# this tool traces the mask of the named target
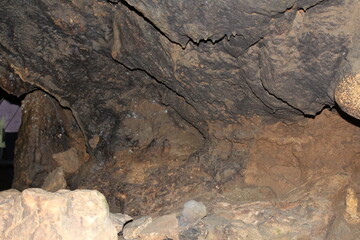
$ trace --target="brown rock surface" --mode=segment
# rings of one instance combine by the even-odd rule
[[[62,168],[63,167],[59,167],[54,170],[46,177],[44,182],[41,188],[42,189],[49,192],[55,192],[62,189],[66,189],[67,185],[67,183],[64,177],[64,172]]]
[[[323,110],[335,106],[335,89],[339,81],[346,76],[359,73],[359,16],[360,2],[356,0],[275,0],[261,1],[239,0],[215,1],[115,0],[27,1],[0,1],[0,86],[16,96],[25,95],[23,103],[23,122],[16,148],[14,187],[21,190],[30,187],[40,187],[48,175],[60,165],[64,167],[66,180],[70,189],[81,188],[97,189],[107,197],[112,211],[129,213],[133,216],[153,215],[154,222],[159,215],[169,215],[191,198],[206,203],[216,201],[225,205],[210,204],[206,207],[217,206],[224,225],[215,213],[213,229],[208,232],[219,238],[234,238],[237,234],[254,238],[309,238],[312,231],[320,240],[328,231],[330,236],[340,236],[339,231],[344,228],[350,234],[353,229],[343,218],[345,199],[341,188],[349,187],[359,193],[360,166],[359,161],[359,122],[333,111]],[[202,225],[181,234],[185,236],[202,236]],[[358,98],[346,92],[345,101]],[[318,186],[330,183],[336,190]],[[272,203],[278,199],[285,209]],[[315,193],[309,197],[305,193]]]
[[[81,164],[81,160],[80,160],[76,149],[75,148],[71,148],[63,152],[58,153],[54,153],[52,156],[55,160],[59,166],[61,166],[63,170],[67,173],[75,173],[79,168]]]
[[[332,173],[345,172],[351,173],[358,164],[358,155],[360,131],[359,127],[351,124],[342,118],[335,112],[324,110],[321,115],[314,119],[308,119],[294,123],[277,122],[277,123],[264,126],[257,136],[250,151],[249,161],[246,168],[245,175],[245,182],[249,184],[254,184],[260,186],[267,186],[274,190],[279,196],[283,195],[311,179],[312,178]]]
[[[292,239],[326,239],[327,234],[331,227],[332,220],[334,215],[330,200],[327,197],[319,196],[317,191],[321,189],[305,190],[310,191],[303,194],[301,191],[293,193],[292,197],[270,202],[266,201],[253,202],[245,204],[231,204],[225,201],[220,201],[213,206],[214,213],[204,220],[205,224],[209,226],[209,234],[207,239],[215,240],[216,239],[245,239],[258,240],[263,239],[269,240]],[[335,187],[342,187],[346,181],[342,181],[340,185],[336,184]],[[310,193],[310,196],[306,197],[305,195]]]
[[[243,196],[234,196],[228,197],[231,190],[222,194],[218,194],[211,202],[207,202],[207,206],[210,210],[209,214],[195,225],[189,226],[185,231],[179,220],[180,213],[166,215],[152,219],[150,218],[142,218],[131,223],[125,226],[124,233],[124,238],[128,240],[143,239],[162,240],[167,238],[174,239],[200,239],[217,240],[228,239],[267,240],[312,239],[316,240],[333,239],[334,234],[347,228],[353,228],[344,222],[338,221],[334,224],[334,219],[341,219],[343,213],[338,214],[334,204],[339,201],[338,197],[340,196],[342,202],[349,198],[345,192],[345,188],[349,182],[350,176],[342,174],[337,174],[310,180],[305,184],[299,187],[286,196],[279,199],[254,201],[247,203],[241,203]],[[348,232],[349,239],[356,239],[356,232]],[[238,197],[238,201],[234,201],[234,197]],[[261,191],[261,187],[257,189]],[[146,219],[150,221],[143,221]]]
[[[30,187],[41,187],[49,173],[56,169],[59,165],[53,157],[53,153],[62,152],[73,147],[77,149],[77,153],[80,157],[79,165],[83,163],[88,158],[85,147],[84,139],[83,135],[70,110],[61,108],[57,101],[47,94],[41,91],[35,91],[26,96],[22,103],[23,118],[15,151],[15,174],[13,187],[21,190]]]

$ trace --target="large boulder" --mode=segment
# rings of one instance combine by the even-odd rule
[[[97,191],[83,190],[70,191],[68,190],[61,190],[55,193],[51,193],[38,189],[28,189],[21,192],[14,190],[9,190],[0,192],[0,239],[15,240],[21,239],[26,240],[41,240],[46,239],[69,240],[77,239],[80,240],[96,240],[100,239],[107,240],[117,240],[117,231],[115,226],[111,221],[108,206],[105,197]]]

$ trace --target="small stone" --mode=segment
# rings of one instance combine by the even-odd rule
[[[110,219],[113,224],[118,232],[121,232],[123,228],[124,225],[128,222],[132,220],[132,219],[129,215],[118,213],[110,213]]]
[[[181,215],[180,220],[181,218],[181,223],[182,225],[188,223],[194,223],[199,220],[200,220],[206,216],[207,215],[207,211],[206,207],[202,202],[198,202],[194,200],[190,200],[184,204],[184,208]]]
[[[80,162],[79,157],[75,148],[70,148],[69,150],[62,152],[56,153],[52,155],[55,160],[63,169],[65,173],[74,173],[78,170],[80,166]]]
[[[89,143],[90,147],[94,149],[94,147],[95,149],[100,140],[100,136],[98,135],[96,135],[92,137],[89,141]]]
[[[67,183],[64,177],[64,172],[62,168],[63,167],[58,167],[49,174],[46,178],[41,188],[46,191],[51,192],[55,192],[61,189],[65,189],[67,187]]]
[[[152,218],[147,216],[133,221],[125,225],[123,231],[123,237],[127,240],[135,239],[140,237],[140,232],[152,222]]]
[[[139,235],[140,239],[149,240],[162,240],[166,239],[179,240],[179,227],[178,220],[176,214],[172,214],[168,215],[165,215],[153,220],[153,221],[142,230]]]
[[[348,223],[353,224],[359,224],[360,222],[360,214],[358,211],[357,213],[358,205],[358,199],[357,199],[355,191],[351,188],[349,188],[347,189],[346,200],[346,209],[344,215],[345,218]]]

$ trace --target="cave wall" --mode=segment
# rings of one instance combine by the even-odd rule
[[[323,0],[217,1],[204,0],[198,1],[124,1],[51,1],[45,0],[29,1],[18,0],[0,2],[0,83],[2,88],[14,95],[27,95],[24,107],[24,121],[16,155],[17,172],[13,186],[21,189],[32,186],[40,187],[45,176],[60,164],[53,155],[74,148],[78,151],[79,168],[65,176],[71,188],[97,188],[107,196],[113,209],[121,212],[126,204],[128,211],[145,212],[174,201],[190,192],[216,188],[238,176],[243,177],[243,170],[251,154],[250,147],[262,124],[283,119],[294,121],[304,116],[314,117],[325,108],[336,106],[334,93],[340,79],[358,74],[360,68],[358,44],[359,22],[358,15],[360,4],[357,0]],[[58,131],[64,131],[66,137],[58,138]],[[159,189],[161,181],[168,183],[164,189]],[[162,195],[162,200],[148,206]]]

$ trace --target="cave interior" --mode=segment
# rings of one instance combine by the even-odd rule
[[[145,216],[157,217],[179,211],[187,201],[194,200],[206,204],[208,225],[214,224],[214,238],[178,238],[185,239],[358,239],[360,226],[360,210],[357,206],[360,192],[360,2],[356,0],[281,0],[255,1],[241,0],[213,1],[95,0],[52,1],[48,0],[1,0],[0,5],[0,85],[2,99],[16,99],[21,106],[22,116],[15,147],[13,159],[0,161],[1,190],[12,189],[44,188],[49,177],[59,173],[65,182],[62,187],[70,190],[83,189],[97,190],[105,196],[111,212],[128,214],[136,219]],[[245,210],[250,212],[263,211],[263,219],[246,227],[229,225],[246,216]],[[293,219],[291,223],[277,221],[279,230],[288,229],[283,238],[275,236],[275,224],[268,219]],[[240,238],[240,230],[257,232],[254,238]],[[352,198],[356,207],[349,211]],[[225,218],[228,224],[219,224]]]

